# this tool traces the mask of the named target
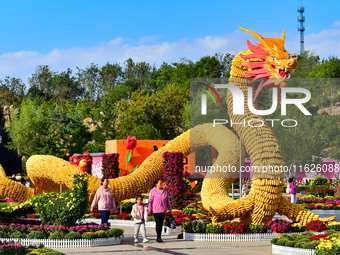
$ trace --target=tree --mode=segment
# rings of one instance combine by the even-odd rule
[[[151,94],[144,91],[138,91],[131,93],[129,100],[121,100],[117,102],[118,117],[116,122],[117,134],[118,138],[124,139],[129,135],[133,135],[140,139],[172,139],[180,133],[182,118],[182,113],[185,102],[188,98],[186,94],[182,93],[179,88],[173,85],[169,85],[164,89],[156,93]]]
[[[25,95],[25,84],[21,81],[23,80],[12,77],[6,76],[5,78],[0,80],[0,104],[3,105],[13,105],[11,104],[19,105],[23,99]]]
[[[124,86],[128,87],[131,92],[138,90],[153,90],[155,89],[155,85],[153,77],[155,72],[155,67],[152,68],[149,63],[143,62],[139,62],[135,63],[130,57],[125,63],[125,66],[123,76],[124,79],[123,84]]]
[[[90,139],[90,135],[82,122],[83,117],[76,112],[72,115],[67,114],[62,107],[56,106],[46,103],[42,103],[38,100],[27,99],[22,104],[20,108],[21,110],[20,114],[13,117],[10,123],[6,128],[12,141],[10,143],[8,147],[11,149],[16,150],[19,155],[31,156],[37,154],[46,154],[66,158],[67,151],[71,154],[79,152],[83,152],[84,147]]]
[[[290,76],[293,78],[308,78],[310,73],[312,72],[314,68],[318,66],[320,64],[320,60],[319,56],[315,56],[312,52],[308,51],[304,51],[301,55],[298,56],[297,63],[297,67],[293,74]]]
[[[33,97],[42,97],[46,100],[50,100],[52,99],[54,94],[55,94],[55,89],[53,81],[53,73],[50,69],[48,65],[40,65],[42,66],[38,66],[35,72],[29,80],[30,88],[28,92],[28,94],[32,96]]]

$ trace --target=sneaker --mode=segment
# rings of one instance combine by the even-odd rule
[[[144,238],[143,241],[143,243],[148,243],[150,241],[148,239]]]
[[[138,239],[134,239],[134,243],[138,243]]]

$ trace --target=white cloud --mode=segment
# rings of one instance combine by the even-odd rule
[[[335,27],[340,27],[340,20],[336,20],[333,25]]]
[[[138,42],[125,38],[117,38],[113,40],[89,47],[75,47],[64,49],[55,49],[48,53],[44,54],[38,52],[24,51],[7,53],[0,55],[0,78],[6,76],[12,76],[22,78],[24,82],[27,82],[27,78],[32,74],[38,65],[50,65],[51,69],[55,71],[62,71],[67,69],[68,67],[75,71],[77,66],[83,69],[91,63],[95,63],[99,65],[103,65],[108,62],[112,63],[117,62],[122,63],[130,57],[135,61],[145,61],[158,66],[163,62],[169,63],[178,61],[182,58],[186,58],[194,61],[205,55],[211,55],[219,52],[236,54],[241,51],[247,49],[246,40],[248,39],[253,43],[257,42],[255,37],[243,31],[237,30],[227,35],[219,36],[208,36],[191,40],[184,38],[178,41],[170,42],[159,42],[161,37],[154,36],[141,38]],[[305,49],[310,49],[322,57],[327,57],[332,54],[340,57],[340,21],[335,21],[334,28],[324,30],[316,34],[309,34],[305,36]],[[286,49],[290,52],[299,52],[299,36],[296,34],[286,34]],[[270,35],[266,34],[263,36],[270,36],[274,37],[276,33]]]

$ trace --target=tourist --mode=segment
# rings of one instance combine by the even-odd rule
[[[298,187],[295,183],[295,178],[291,177],[290,179],[289,177],[289,183],[290,193],[291,199],[291,203],[296,203],[297,201],[297,191]]]
[[[143,239],[143,243],[146,243],[150,241],[146,238],[146,233],[145,222],[148,222],[148,213],[147,208],[143,203],[143,199],[141,195],[137,195],[136,199],[136,203],[132,208],[131,214],[134,219],[134,243],[138,243],[139,230],[141,230],[141,232]]]
[[[98,203],[98,208],[101,218],[101,224],[108,223],[108,220],[110,215],[110,211],[111,209],[115,210],[116,208],[115,201],[112,192],[108,186],[109,182],[110,181],[106,178],[104,176],[101,180],[101,187],[99,187],[96,193],[92,203],[91,206],[91,212]]]
[[[164,188],[163,187],[163,182],[160,178],[155,181],[155,186],[150,192],[149,196],[149,200],[148,209],[150,214],[152,210],[152,213],[156,223],[157,242],[159,242],[160,243],[164,241],[161,239],[161,235],[164,219],[168,209],[171,213],[172,208],[170,202],[169,196],[166,189]]]
[[[242,197],[246,197],[247,196],[246,191],[247,191],[246,184],[243,184],[242,189]]]

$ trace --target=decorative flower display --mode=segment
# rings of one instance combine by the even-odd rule
[[[172,207],[177,209],[181,209],[186,206],[183,203],[183,195],[186,190],[186,185],[183,179],[183,153],[177,152],[163,152],[164,166],[164,174],[162,178],[165,181],[167,189],[168,189]]]
[[[108,179],[113,179],[119,177],[119,171],[120,173],[119,164],[119,155],[118,153],[115,153],[111,154],[103,154],[102,157],[102,169],[103,177],[107,178]]]
[[[224,233],[235,234],[240,234],[245,233],[246,229],[246,226],[243,224],[239,222],[228,222],[230,223],[226,223],[223,228],[224,228]]]
[[[309,231],[315,231],[319,232],[323,231],[327,229],[327,225],[323,222],[319,220],[314,220],[310,221],[310,222],[306,224],[306,228],[307,227]]]
[[[136,147],[137,143],[137,140],[135,136],[130,137],[130,135],[129,135],[126,142],[126,149],[128,150],[132,150]]]
[[[127,177],[128,173],[128,165],[130,162],[132,158],[133,154],[133,150],[137,145],[137,140],[135,136],[130,137],[130,135],[129,135],[126,142],[127,155],[126,166],[126,170],[125,174]],[[134,168],[132,172],[134,172],[138,167],[138,163]],[[123,172],[120,176],[124,176]],[[129,154],[129,150],[131,150],[130,152]]]
[[[284,233],[288,232],[291,228],[291,223],[289,221],[281,219],[276,219],[269,221],[266,226],[267,228],[272,230],[274,233],[274,231],[278,233]]]

